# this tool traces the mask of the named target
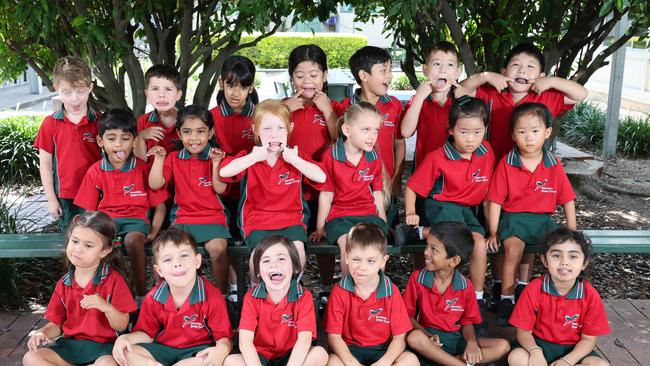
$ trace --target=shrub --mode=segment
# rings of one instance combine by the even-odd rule
[[[351,55],[357,50],[367,44],[367,38],[360,36],[319,36],[306,35],[302,36],[288,35],[275,35],[262,40],[254,47],[250,47],[240,50],[237,54],[248,57],[254,62],[257,67],[267,69],[280,69],[288,67],[288,58],[290,53],[295,47],[306,44],[315,44],[322,48],[327,56],[328,68],[348,68],[348,61]],[[252,36],[242,36],[241,40],[242,44],[251,41],[256,37]]]
[[[38,152],[33,146],[34,141],[39,127],[42,120],[42,116],[19,116],[17,117],[11,117],[0,120],[0,184],[12,183],[27,184],[37,181],[39,177],[39,169]]]
[[[395,90],[414,90],[406,74],[402,74],[392,79],[391,88]],[[427,80],[426,76],[421,73],[416,73],[417,80],[421,83]]]

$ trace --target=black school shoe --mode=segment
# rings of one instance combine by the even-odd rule
[[[395,239],[394,246],[401,246],[409,244],[413,244],[421,240],[417,226],[404,224],[400,224],[395,227]]]
[[[515,287],[514,293],[515,297],[515,303],[517,302],[521,295],[523,291],[526,286],[525,284],[517,284]]]
[[[508,322],[514,308],[514,305],[510,299],[501,299],[497,305],[497,320],[496,322],[498,327],[510,327],[510,324]]]
[[[492,283],[491,294],[492,294],[488,305],[490,310],[496,313],[497,305],[501,299],[501,293],[502,283],[500,282],[494,282]]]

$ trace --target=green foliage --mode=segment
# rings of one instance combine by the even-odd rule
[[[402,74],[397,77],[393,78],[391,84],[391,88],[395,90],[414,90],[406,74]],[[421,73],[417,73],[416,76],[420,83],[427,80],[426,76]]]
[[[239,51],[238,54],[249,58],[260,68],[270,69],[287,68],[289,54],[297,46],[308,44],[315,44],[322,48],[327,56],[328,68],[348,68],[348,61],[351,55],[357,50],[367,44],[367,38],[360,36],[292,36],[276,35],[264,39],[259,42],[256,47],[246,48]],[[242,43],[249,42],[255,38],[254,36],[242,36]]]
[[[0,164],[3,168],[0,171],[0,184],[14,183],[25,184],[31,183],[37,181],[39,174],[39,169],[38,152],[33,145],[42,117],[38,116],[21,116],[19,117],[11,117],[0,120]]]

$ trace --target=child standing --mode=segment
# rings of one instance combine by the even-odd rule
[[[425,268],[412,272],[404,294],[404,299],[408,313],[415,328],[407,337],[408,345],[427,359],[438,364],[463,366],[467,364],[488,363],[497,361],[511,349],[505,339],[477,338],[473,326],[482,322],[471,282],[460,273],[458,267],[466,261],[475,243],[471,233],[464,224],[456,222],[441,222],[433,225],[427,238],[427,245],[424,252]]]
[[[66,256],[69,272],[58,281],[44,316],[49,322],[29,338],[28,345],[29,350],[23,358],[23,365],[56,365],[75,364],[116,365],[111,355],[117,333],[126,329],[129,321],[129,313],[136,310],[136,305],[123,275],[127,273],[118,250],[113,250],[115,231],[114,223],[108,215],[95,211],[81,214],[74,219],[67,234]],[[44,342],[49,344],[44,348],[37,348]],[[51,341],[61,335],[56,341]]]
[[[171,365],[183,360],[185,365],[197,365],[202,364],[221,365],[232,348],[232,331],[223,294],[196,271],[201,267],[201,255],[197,253],[196,243],[190,234],[177,228],[170,228],[160,233],[154,241],[152,248],[154,256],[154,269],[163,280],[147,295],[132,333],[123,335],[118,338],[113,349],[113,356],[120,365],[137,365],[156,364]]]
[[[45,118],[39,129],[34,145],[39,151],[39,171],[47,202],[49,214],[55,219],[60,219],[59,223],[62,232],[66,232],[71,219],[82,211],[73,202],[86,171],[101,158],[100,150],[95,141],[98,131],[98,121],[100,114],[90,106],[89,99],[93,86],[90,67],[80,57],[68,56],[58,60],[53,70],[54,86],[63,102],[60,110]]]
[[[170,153],[167,157],[167,151],[161,146],[154,146],[147,152],[154,157],[149,177],[149,184],[152,189],[159,189],[166,185],[173,185],[175,193],[173,206],[170,215],[170,224],[190,233],[198,243],[204,243],[205,249],[209,254],[216,283],[221,290],[226,291],[228,277],[227,256],[227,241],[230,237],[225,211],[219,195],[226,190],[227,185],[219,180],[218,170],[224,155],[220,149],[211,147],[209,141],[213,134],[213,123],[212,116],[206,108],[196,105],[185,106],[179,113],[176,128],[183,144],[183,149]]]
[[[506,326],[514,305],[514,291],[516,270],[522,257],[526,244],[536,244],[557,226],[551,217],[558,205],[562,204],[568,228],[576,230],[575,194],[559,159],[544,147],[545,142],[551,133],[552,114],[545,105],[538,103],[524,103],[515,108],[511,117],[511,133],[516,145],[499,163],[495,170],[487,197],[489,204],[487,221],[489,245],[494,246],[499,239],[503,244],[505,252],[502,274],[502,288],[501,299],[497,305],[497,325]]]
[[[541,242],[542,250],[541,260],[547,270],[546,274],[532,281],[524,290],[509,320],[511,324],[517,328],[517,338],[520,348],[515,348],[508,357],[509,365],[589,365],[608,366],[608,362],[598,356],[595,350],[597,336],[608,334],[610,330],[603,302],[598,293],[589,282],[580,277],[580,273],[588,266],[592,243],[582,233],[565,228],[559,228],[551,233]]]
[[[164,203],[167,198],[167,192],[163,189],[155,191],[149,189],[148,182],[149,169],[146,163],[132,155],[136,131],[136,121],[132,113],[124,109],[111,109],[100,117],[98,143],[103,150],[103,158],[91,166],[87,172],[76,196],[74,204],[88,211],[98,210],[109,215],[117,225],[117,235],[123,239],[129,257],[136,290],[136,301],[139,305],[146,294],[146,264],[145,241],[154,239],[165,217],[165,207]],[[151,226],[147,214],[151,207],[156,207]]]
[[[316,339],[316,319],[312,295],[297,282],[301,271],[301,265],[297,250],[290,239],[277,235],[272,235],[260,240],[253,257],[255,275],[260,283],[248,292],[244,300],[239,327],[239,347],[242,355],[231,355],[225,360],[225,365],[275,365],[279,366],[290,365],[324,366],[328,358],[326,350],[319,346],[311,346],[312,339]]]
[[[416,355],[405,350],[406,333],[412,329],[403,300],[398,289],[382,271],[388,259],[386,252],[387,240],[384,231],[378,226],[368,223],[361,223],[354,226],[348,234],[346,250],[344,254],[347,258],[350,270],[332,290],[326,313],[324,325],[333,354],[330,354],[329,365],[419,365]]]

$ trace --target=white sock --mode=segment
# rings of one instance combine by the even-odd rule
[[[418,226],[417,229],[418,231],[418,235],[420,240],[424,240],[423,233],[423,231],[424,227],[422,226]]]
[[[477,300],[479,300],[483,299],[484,291],[475,291],[476,296]]]
[[[239,289],[238,288],[237,284],[230,284],[229,287],[229,291],[231,292],[235,292]]]
[[[525,282],[523,281],[517,280],[516,283],[516,285],[522,285],[526,286],[528,283],[529,282]]]
[[[501,300],[506,299],[510,300],[514,305],[514,295],[501,295]]]

